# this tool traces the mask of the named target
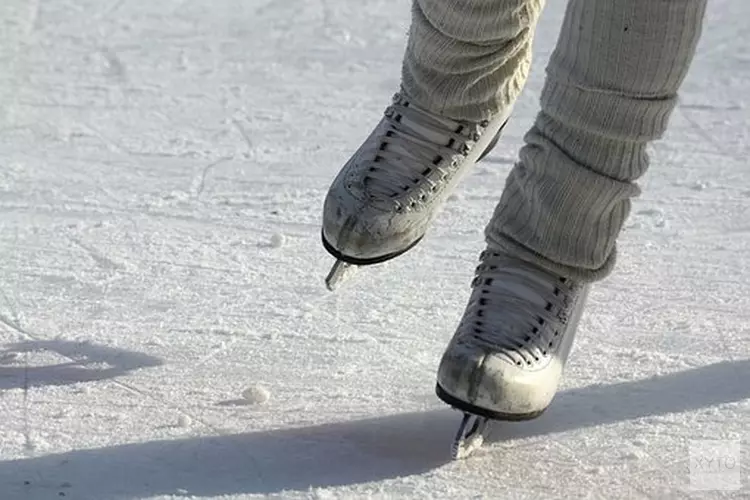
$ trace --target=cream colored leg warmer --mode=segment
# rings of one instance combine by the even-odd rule
[[[707,0],[570,0],[557,46],[547,68],[547,79],[541,98],[541,111],[527,135],[518,162],[507,179],[506,187],[486,232],[489,247],[502,249],[564,275],[586,281],[598,280],[609,274],[615,262],[617,237],[630,211],[631,199],[640,193],[634,181],[646,172],[649,162],[646,146],[664,133],[675,105],[677,93],[692,60],[701,31]]]

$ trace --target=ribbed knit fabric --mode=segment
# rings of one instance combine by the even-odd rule
[[[526,82],[531,64],[531,47],[534,30],[543,6],[544,0],[413,0],[411,28],[402,70],[402,86],[411,99],[424,108],[454,119],[479,121],[490,117],[514,103]]]
[[[632,199],[640,193],[635,181],[645,173],[649,164],[646,146],[663,135],[676,102],[676,95],[691,63],[700,34],[707,0],[570,0],[557,45],[547,68],[547,77],[541,98],[541,111],[526,136],[519,160],[508,177],[504,192],[485,233],[490,248],[505,250],[525,260],[537,263],[559,274],[583,281],[598,280],[610,274],[616,258],[616,240],[629,213]]]

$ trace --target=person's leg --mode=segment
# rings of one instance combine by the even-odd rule
[[[580,280],[593,281],[605,277],[613,268],[616,252],[616,240],[629,213],[632,198],[640,193],[635,181],[646,172],[649,162],[646,149],[649,143],[662,137],[677,101],[677,92],[688,70],[700,35],[706,0],[570,0],[557,46],[548,65],[546,83],[541,96],[541,111],[525,139],[519,161],[509,176],[504,192],[486,232],[490,247],[504,250],[525,260],[539,264],[559,274]]]
[[[438,114],[456,119],[477,121],[489,118],[512,106],[526,83],[532,59],[532,43],[535,28],[545,0],[413,0],[412,21],[402,72],[402,84],[405,91],[417,104]]]
[[[591,284],[607,275],[614,265],[616,240],[638,190],[635,181],[648,169],[647,145],[662,136],[676,103],[676,94],[690,66],[701,32],[706,0],[569,0],[558,44],[548,66],[546,83],[541,96],[541,111],[531,129],[486,232],[487,249],[482,256],[470,299],[461,322],[442,359],[438,371],[438,393],[447,403],[499,418],[532,418],[545,409],[555,394]]]
[[[530,64],[532,35],[542,7],[542,0],[413,0],[411,29],[403,62],[401,92],[397,93],[377,127],[341,170],[329,189],[324,205],[322,234],[324,247],[340,261],[361,265],[382,262],[404,253],[423,237],[440,208],[464,175],[493,145],[527,79]],[[329,288],[335,280],[335,270],[329,278]]]

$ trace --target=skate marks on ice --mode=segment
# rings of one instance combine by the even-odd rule
[[[66,495],[76,498],[101,500],[150,497],[171,494],[205,496],[303,491],[318,487],[349,486],[425,473],[443,466],[451,467],[448,445],[460,415],[457,411],[441,408],[424,412],[392,415],[363,420],[260,432],[139,443],[0,462],[0,485],[13,498],[48,498],[66,484]],[[490,442],[507,441],[546,435],[647,417],[691,411],[750,398],[750,359],[709,365],[681,372],[632,382],[594,386],[561,392],[548,412],[536,420],[522,423],[498,423],[490,436]],[[495,449],[488,445],[486,453],[505,453],[509,448]]]
[[[98,381],[118,377],[139,369],[163,365],[163,360],[150,355],[90,343],[61,340],[33,340],[6,345],[0,348],[0,390],[29,387],[54,386],[69,385],[84,382]]]

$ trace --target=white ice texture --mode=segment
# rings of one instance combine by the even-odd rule
[[[712,0],[699,50],[665,137],[651,148],[652,163],[619,245],[617,272],[595,287],[558,397],[538,421],[498,425],[481,450],[464,462],[450,462],[450,444],[461,417],[434,396],[435,368],[468,298],[471,275],[483,243],[483,230],[538,107],[545,66],[557,37],[565,2],[548,2],[538,29],[532,74],[499,147],[469,175],[421,245],[397,260],[365,270],[334,295],[322,283],[333,261],[320,244],[321,203],[332,178],[376,123],[398,85],[410,4],[391,0],[1,0],[0,11],[0,500],[109,500],[187,498],[529,498],[741,498],[750,495],[750,168],[750,50],[750,4],[745,0]],[[743,491],[691,492],[689,450],[692,440],[743,440]],[[250,404],[242,392],[258,383],[265,391],[272,396],[263,404]]]

